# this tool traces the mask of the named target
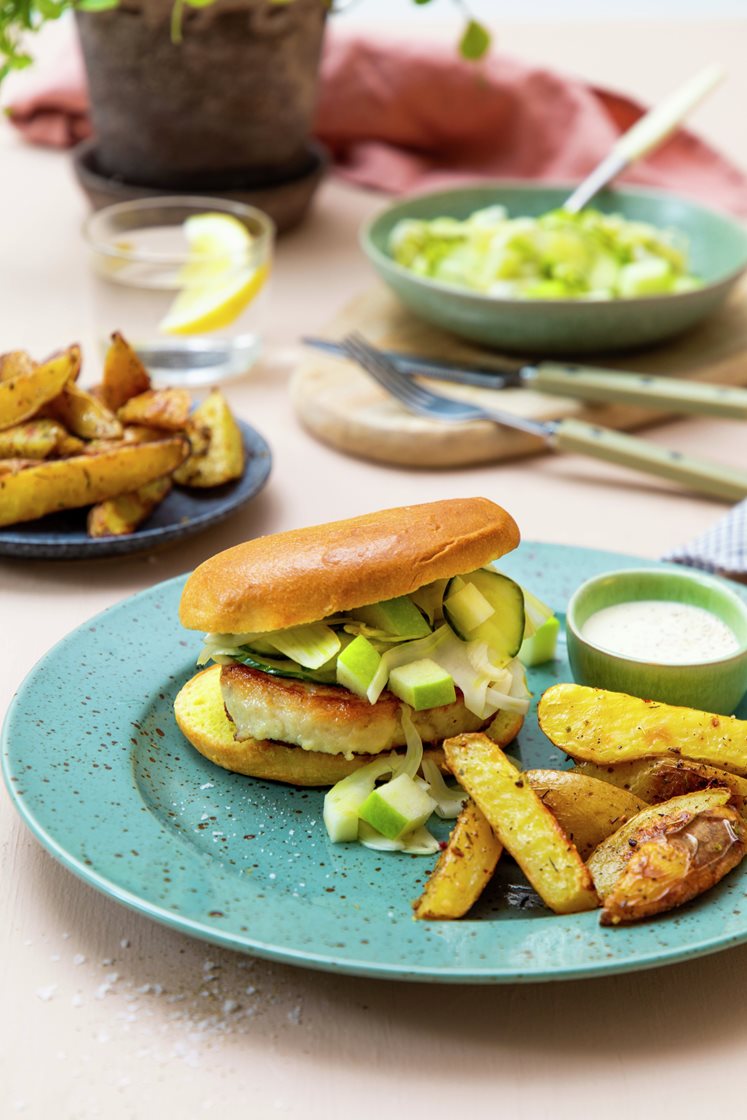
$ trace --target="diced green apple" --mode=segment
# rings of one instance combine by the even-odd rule
[[[436,803],[422,787],[412,778],[405,774],[401,774],[373,791],[360,806],[359,816],[381,834],[391,840],[396,840],[424,824],[435,809]]]
[[[394,763],[390,757],[379,757],[372,762],[349,775],[334,785],[325,795],[323,809],[323,819],[330,839],[335,843],[355,841],[358,837],[359,810],[373,790],[377,779],[393,771]]]
[[[545,621],[535,632],[531,637],[525,638],[518,654],[520,660],[525,666],[530,667],[538,665],[553,659],[556,653],[556,648],[559,631],[559,620],[553,615]]]
[[[389,676],[388,689],[416,711],[439,707],[455,702],[456,696],[453,678],[434,661],[428,657],[392,669]]]
[[[445,608],[459,631],[468,634],[494,614],[495,610],[474,583],[468,582],[460,589],[451,594],[445,602]]]
[[[381,656],[372,644],[364,636],[358,635],[338,654],[336,673],[338,683],[358,696],[365,697],[368,689],[376,674],[381,662]]]
[[[349,613],[371,627],[384,631],[389,634],[403,638],[413,639],[427,636],[430,632],[430,627],[421,613],[408,596],[402,596],[359,608]]]
[[[620,271],[618,285],[620,295],[629,298],[639,296],[644,296],[671,291],[674,280],[674,276],[668,262],[660,258],[653,257],[631,262],[623,266]]]

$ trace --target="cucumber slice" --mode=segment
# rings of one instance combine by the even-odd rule
[[[323,684],[337,685],[335,665],[330,668],[324,666],[317,670],[308,669],[289,659],[282,658],[276,659],[268,657],[247,646],[243,646],[239,649],[231,651],[231,659],[272,676]]]
[[[520,586],[503,574],[488,569],[480,569],[459,577],[454,577],[447,587],[444,599],[444,615],[452,630],[464,641],[485,640],[495,655],[502,659],[508,660],[516,656],[521,646],[525,627],[524,596]],[[469,584],[473,585],[496,612],[474,628],[467,631],[461,628],[458,620],[449,609],[449,597]]]

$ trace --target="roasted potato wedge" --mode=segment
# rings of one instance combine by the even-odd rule
[[[646,807],[645,801],[623,789],[573,771],[537,770],[525,771],[526,779],[575,845],[582,859],[586,859],[597,846],[629,819]]]
[[[40,461],[35,459],[9,458],[0,460],[0,477],[7,475],[13,475],[30,467],[37,466]]]
[[[624,694],[572,684],[557,684],[545,691],[538,706],[539,724],[545,735],[566,754],[575,760],[604,765],[615,765],[643,758],[681,758],[702,762],[747,776],[747,721],[636,698]]]
[[[0,381],[9,380],[23,374],[32,372],[36,367],[38,363],[24,350],[19,350],[0,354]]]
[[[729,805],[731,794],[727,789],[715,789],[686,794],[657,805],[648,806],[599,845],[588,860],[588,867],[592,874],[597,892],[602,900],[607,896],[624,869],[632,853],[640,842],[654,838],[668,830],[673,830],[678,821],[681,828],[700,813]]]
[[[484,734],[462,734],[446,740],[443,747],[451,771],[485,815],[501,843],[514,858],[548,907],[558,913],[569,913],[592,909],[598,904],[589,872],[573,843],[563,831],[552,813],[530,786],[525,774],[518,770],[497,745]]]
[[[420,896],[413,904],[414,916],[418,919],[435,920],[459,918],[465,914],[477,900],[492,876],[503,848],[485,816],[472,800],[467,800],[455,823],[446,847],[442,852]]]
[[[244,469],[244,451],[241,433],[223,395],[214,389],[192,415],[192,422],[208,433],[208,445],[206,450],[192,454],[174,476],[176,482],[185,486],[203,488],[217,486],[241,476]]]
[[[57,421],[46,419],[33,419],[0,431],[0,457],[4,458],[19,457],[29,459],[44,459],[58,450],[61,445],[69,435]]]
[[[626,790],[647,803],[656,804],[687,793],[720,786],[732,790],[732,804],[743,812],[747,797],[747,779],[719,768],[682,759],[644,759],[616,766],[601,767],[592,763],[579,763],[569,772],[592,777]]]
[[[36,519],[52,512],[93,504],[114,496],[136,490],[159,477],[172,472],[187,456],[189,449],[187,441],[179,437],[172,437],[157,443],[129,445],[95,456],[82,455],[60,460],[42,462],[14,474],[8,474],[0,479],[0,526]]]
[[[99,389],[102,400],[113,413],[123,406],[128,400],[145,392],[151,388],[151,378],[137,355],[119,332],[114,332],[105,359],[101,385]]]
[[[168,494],[173,484],[170,475],[156,479],[132,492],[119,495],[94,505],[89,512],[87,520],[87,534],[93,538],[129,535],[145,520]]]
[[[75,371],[75,356],[68,350],[44,363],[10,378],[0,381],[0,431],[12,427],[33,416],[44,406],[60,393]]]
[[[710,790],[681,796],[645,810],[601,844],[588,863],[596,886],[603,900],[601,924],[612,925],[652,916],[683,904],[712,886],[741,861],[747,851],[747,829],[740,814],[728,804],[729,790]]]
[[[179,388],[169,388],[160,390],[148,390],[129,399],[117,412],[118,419],[124,424],[133,424],[170,431],[182,431],[188,423],[191,405],[191,397],[188,390]]]
[[[121,423],[105,404],[98,400],[90,393],[72,382],[65,385],[61,392],[47,406],[48,413],[63,424],[74,435],[85,440],[110,439],[120,439],[123,431]]]

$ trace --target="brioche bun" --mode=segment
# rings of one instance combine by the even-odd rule
[[[174,707],[177,724],[190,743],[210,761],[230,771],[262,779],[277,781],[296,786],[330,786],[378,756],[360,755],[348,760],[341,754],[320,753],[271,741],[248,739],[237,741],[234,737],[234,728],[226,716],[220,683],[221,667],[216,665],[202,671],[185,684],[176,698]],[[517,735],[523,723],[523,716],[499,710],[487,733],[499,746],[507,746]],[[441,769],[448,771],[441,748],[426,747],[423,757],[433,759]]]
[[[398,508],[254,539],[217,554],[200,565],[187,580],[181,600],[180,619],[185,628],[221,633],[262,633],[315,621],[334,614],[409,593],[430,582],[476,569],[518,546],[519,530],[509,514],[487,498],[449,500]]]

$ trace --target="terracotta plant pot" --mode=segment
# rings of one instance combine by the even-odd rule
[[[173,0],[124,0],[116,10],[76,14],[89,82],[98,169],[105,175],[145,187],[179,190],[227,190],[285,182],[306,173],[310,159],[308,142],[312,124],[320,51],[328,4],[323,0],[296,0],[282,5],[264,0],[221,0],[206,9],[183,8],[182,42],[173,42],[170,28]]]

